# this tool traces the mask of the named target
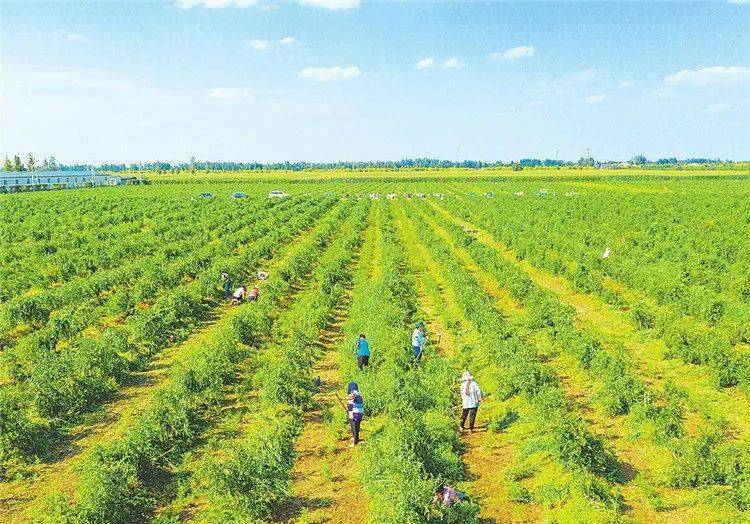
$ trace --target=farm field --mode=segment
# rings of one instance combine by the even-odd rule
[[[750,501],[750,182],[747,172],[566,172],[512,173],[409,171],[352,173],[334,170],[320,174],[265,173],[250,180],[236,174],[159,175],[147,186],[0,195],[0,522],[99,523],[158,522],[746,522]],[[465,369],[472,373],[485,392],[473,434],[458,431],[459,378]],[[349,449],[347,418],[338,401],[353,379],[366,401],[361,445]],[[237,284],[259,285],[260,300],[231,307],[224,297],[219,276],[225,270]],[[430,504],[437,485],[450,483],[468,494],[468,501],[442,510]],[[416,366],[411,355],[411,331],[420,320],[426,324],[427,340],[424,359]],[[368,369],[358,370],[353,345],[362,332],[373,350]],[[268,199],[270,190],[285,190],[286,198]]]

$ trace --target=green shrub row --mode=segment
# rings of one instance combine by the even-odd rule
[[[528,454],[545,453],[559,462],[571,474],[570,491],[584,485],[598,487],[579,494],[591,497],[589,502],[615,514],[621,510],[621,499],[612,484],[623,480],[622,469],[613,452],[602,439],[592,434],[585,424],[570,407],[562,385],[552,369],[541,362],[533,347],[528,344],[515,328],[509,325],[494,305],[494,299],[489,296],[458,260],[452,250],[432,229],[421,214],[411,217],[416,223],[423,241],[443,270],[443,274],[455,292],[457,304],[477,331],[482,342],[481,347],[463,347],[463,357],[475,370],[492,369],[494,383],[489,390],[502,400],[521,394],[529,403],[531,422],[539,428],[538,436],[525,447]],[[570,325],[570,320],[557,317],[553,314],[559,308],[549,307],[531,314],[529,321],[535,325],[551,328],[561,328]]]
[[[144,521],[155,502],[163,496],[160,491],[174,466],[192,446],[205,425],[212,409],[218,408],[224,396],[226,385],[236,379],[237,365],[253,355],[252,347],[256,347],[271,334],[272,320],[283,299],[310,270],[327,239],[334,233],[339,221],[348,213],[348,208],[340,206],[338,210],[324,219],[315,233],[279,267],[272,272],[259,301],[235,308],[228,317],[213,328],[210,340],[196,347],[172,372],[170,383],[158,390],[149,406],[122,438],[107,444],[96,446],[85,459],[79,471],[80,479],[72,505],[62,495],[55,495],[43,501],[36,518],[49,522],[104,523],[129,523]]]
[[[63,350],[52,351],[43,344],[33,347],[24,347],[19,360],[29,362],[28,371],[20,366],[15,367],[17,383],[2,387],[24,393],[7,396],[17,403],[18,395],[26,398],[27,409],[19,411],[16,416],[28,420],[0,421],[6,437],[0,450],[0,456],[6,463],[9,458],[43,456],[54,436],[53,428],[59,428],[61,420],[72,420],[75,416],[100,404],[122,385],[134,370],[143,367],[150,356],[169,343],[169,334],[177,334],[179,339],[190,330],[192,324],[205,317],[217,299],[216,284],[218,274],[224,267],[234,271],[235,275],[251,276],[261,260],[268,257],[278,246],[294,236],[334,204],[330,198],[311,207],[309,211],[290,218],[283,216],[271,217],[262,229],[256,229],[258,236],[252,246],[239,254],[212,261],[211,266],[203,270],[195,281],[186,287],[177,289],[156,301],[151,307],[121,326],[107,329],[97,338],[79,337]],[[44,417],[40,422],[34,412]],[[36,440],[37,446],[28,446]]]
[[[352,278],[348,270],[361,242],[361,233],[366,221],[367,205],[359,205],[343,224],[339,236],[326,246],[305,289],[275,323],[271,342],[257,355],[252,373],[244,380],[250,384],[249,391],[258,393],[239,423],[243,429],[236,435],[219,432],[220,438],[207,446],[187,483],[187,489],[177,489],[190,492],[170,511],[163,512],[159,520],[161,524],[179,521],[180,507],[199,499],[210,501],[202,506],[194,518],[209,522],[239,522],[272,517],[289,499],[291,490],[291,470],[294,459],[294,442],[301,429],[303,411],[311,406],[315,387],[312,374],[313,366],[321,353],[318,343],[322,330],[330,323],[333,311],[341,302]]]
[[[670,481],[674,486],[723,485],[733,489],[728,496],[738,509],[745,510],[750,504],[747,494],[747,479],[750,475],[749,447],[745,444],[729,441],[716,430],[690,438],[685,436],[684,423],[684,394],[668,382],[659,397],[637,376],[624,349],[616,347],[612,350],[606,350],[597,339],[573,328],[574,311],[560,302],[555,295],[542,289],[519,268],[507,262],[490,248],[474,239],[457,226],[447,225],[449,232],[498,283],[506,289],[517,302],[533,312],[529,321],[531,327],[549,326],[549,333],[560,349],[573,357],[580,367],[603,384],[597,393],[597,399],[610,416],[632,414],[635,420],[650,423],[649,434],[656,445],[666,446],[665,455],[670,458]],[[722,469],[715,466],[728,451],[735,454],[731,469],[734,473],[718,473]]]
[[[353,299],[349,308],[349,317],[342,329],[345,336],[340,348],[343,376],[350,380],[356,380],[364,397],[366,412],[363,428],[364,441],[359,459],[359,468],[362,484],[369,498],[370,520],[374,522],[475,522],[478,507],[472,503],[460,504],[442,512],[430,506],[434,489],[441,483],[457,483],[465,478],[459,454],[460,446],[453,417],[454,391],[454,371],[446,360],[436,355],[427,356],[420,367],[414,367],[411,362],[410,334],[414,323],[421,318],[415,301],[416,293],[414,277],[406,263],[403,246],[397,237],[387,203],[381,202],[376,221],[371,227],[379,229],[381,233],[363,247],[363,260],[377,256],[378,277],[372,278],[370,264],[362,264],[355,277]],[[353,357],[353,344],[359,333],[366,333],[373,352],[369,366],[364,373],[357,370]],[[378,420],[378,430],[371,434],[369,428],[375,416]],[[372,244],[377,238],[381,238],[379,247]]]

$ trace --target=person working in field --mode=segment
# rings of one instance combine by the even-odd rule
[[[419,362],[422,358],[425,341],[424,326],[424,322],[418,322],[415,327],[412,334],[412,344],[413,356],[416,362]]]
[[[369,344],[364,334],[360,334],[358,339],[355,345],[355,352],[357,360],[358,368],[362,370],[369,365],[370,351]]]
[[[352,434],[352,441],[348,447],[355,447],[359,442],[360,428],[364,413],[363,409],[364,409],[363,399],[358,390],[358,384],[355,382],[350,382],[347,389],[348,398],[347,405],[348,418]]]
[[[258,300],[259,296],[259,288],[258,286],[254,286],[249,292],[247,300],[250,301],[254,301]]]
[[[232,285],[231,279],[229,275],[226,271],[222,271],[220,277],[223,287],[225,299],[229,299],[231,295],[231,283]]]
[[[247,285],[242,285],[236,289],[232,296],[232,305],[235,306],[240,304],[246,299],[247,295]]]
[[[433,505],[440,507],[447,508],[453,505],[453,504],[463,502],[466,498],[466,494],[449,485],[441,485],[436,490],[433,499]]]
[[[464,371],[461,378],[460,393],[462,401],[461,431],[465,431],[465,425],[468,417],[469,425],[469,432],[473,433],[478,408],[482,400],[482,393],[480,388],[472,376],[468,371]]]

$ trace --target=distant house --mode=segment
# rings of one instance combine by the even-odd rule
[[[52,189],[64,189],[82,187],[114,186],[122,184],[122,178],[116,175],[102,174],[95,171],[90,172],[80,171],[0,171],[0,192],[6,193],[13,192]]]

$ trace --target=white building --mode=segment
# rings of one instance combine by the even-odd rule
[[[93,171],[0,171],[0,191],[5,193],[12,192],[48,189],[61,189],[83,187],[114,186],[122,184],[122,177],[114,175],[102,174]]]

